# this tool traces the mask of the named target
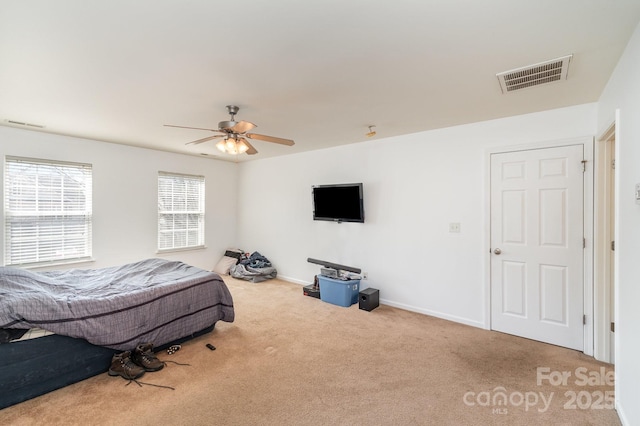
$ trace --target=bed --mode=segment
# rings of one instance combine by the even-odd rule
[[[113,354],[134,348],[138,343],[151,342],[157,350],[211,331],[219,320],[233,322],[235,314],[231,294],[219,275],[179,262],[160,259],[148,259],[142,261],[116,267],[98,269],[36,272],[16,268],[0,267],[0,338],[11,341],[0,344],[0,409],[107,371]],[[17,330],[33,329],[40,328],[55,334],[28,340],[10,340]]]

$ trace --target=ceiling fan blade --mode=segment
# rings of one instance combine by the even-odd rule
[[[241,139],[249,148],[246,152],[246,154],[250,155],[254,155],[258,153],[258,152],[245,138],[241,138]]]
[[[245,121],[241,121],[234,124],[230,129],[235,133],[243,134],[248,131],[253,129],[253,128],[257,127],[256,125],[250,122]]]
[[[204,138],[190,142],[186,143],[186,145],[194,144],[198,144],[203,143],[216,138],[220,138],[225,136],[227,135],[215,135],[213,136],[212,136]]]
[[[284,145],[290,146],[294,145],[294,141],[292,140],[281,138],[258,134],[253,134],[249,133],[245,135],[245,136],[251,139],[259,140],[264,141],[276,143]]]
[[[194,127],[183,126],[173,125],[166,125],[166,124],[163,126],[168,127],[182,128],[191,129],[203,130],[214,131],[220,131],[217,129],[202,128]]]

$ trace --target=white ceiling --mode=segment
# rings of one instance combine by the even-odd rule
[[[597,101],[640,17],[640,1],[636,0],[276,0],[214,0],[57,0],[0,0],[0,125],[10,120],[46,126],[43,131],[163,150],[244,161],[364,141],[369,125],[376,125],[375,139]],[[198,146],[184,143],[214,134],[206,131],[163,127],[163,123],[216,129],[218,122],[229,118],[225,106],[230,103],[241,107],[236,119],[250,121],[259,126],[253,132],[296,140],[293,148],[255,140],[258,155],[234,157],[217,152],[212,141]],[[571,54],[573,55],[567,80],[503,95],[495,74]]]

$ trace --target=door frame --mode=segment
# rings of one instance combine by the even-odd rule
[[[602,362],[614,363],[611,354],[610,323],[615,321],[611,311],[611,301],[617,307],[617,299],[611,297],[611,284],[616,288],[616,283],[611,283],[607,276],[615,267],[608,258],[610,241],[616,239],[615,233],[611,236],[610,226],[612,218],[606,208],[606,204],[610,201],[605,186],[609,184],[608,177],[613,175],[614,183],[618,181],[617,170],[610,171],[610,160],[617,160],[618,154],[616,148],[612,159],[610,153],[610,144],[612,140],[618,145],[618,131],[619,111],[616,109],[615,120],[596,138],[595,151],[595,160],[596,164],[594,180],[595,184],[595,207],[598,211],[594,226],[594,245],[595,249],[594,258],[594,357]],[[617,215],[617,183],[613,196],[616,201],[613,215]],[[617,280],[617,274],[613,278]]]
[[[583,230],[586,246],[583,252],[583,275],[584,279],[583,286],[583,307],[585,318],[585,324],[583,329],[584,353],[593,357],[594,347],[594,317],[593,312],[594,300],[593,269],[594,247],[593,241],[594,215],[594,138],[590,136],[572,138],[489,148],[485,150],[485,221],[485,237],[484,263],[485,267],[484,290],[484,328],[490,331],[491,327],[491,189],[490,173],[491,169],[491,156],[495,154],[576,145],[582,145],[584,154],[585,166],[583,195],[584,199],[583,213],[584,217]]]

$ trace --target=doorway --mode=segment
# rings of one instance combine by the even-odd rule
[[[595,260],[594,264],[595,286],[595,301],[594,320],[595,324],[594,349],[594,357],[599,360],[613,364],[615,360],[615,314],[616,310],[615,287],[615,224],[616,210],[615,187],[616,127],[614,122],[603,134],[598,140],[596,147],[596,167],[595,206],[596,210],[595,233]]]

